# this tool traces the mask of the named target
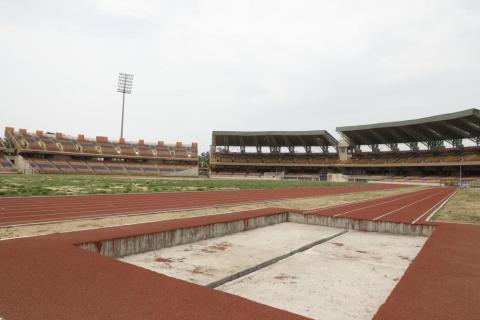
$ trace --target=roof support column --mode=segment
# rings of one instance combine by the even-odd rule
[[[295,152],[295,146],[288,146],[288,149],[291,154],[294,154]]]
[[[362,153],[361,146],[359,145],[355,145],[353,146],[352,147],[352,152],[355,153]]]
[[[473,137],[475,138],[470,138],[471,141],[475,143],[477,147],[480,147],[480,137]]]
[[[328,147],[329,146],[321,146],[321,149],[324,154],[327,154],[329,152]]]
[[[391,151],[398,152],[399,150],[398,144],[396,143],[389,143],[391,144],[387,144],[387,146]]]
[[[370,147],[372,151],[373,152],[377,153],[380,152],[380,149],[378,144],[373,144],[371,145],[370,146]]]
[[[271,146],[269,147],[270,149],[270,153],[275,154],[276,154],[280,153],[281,149],[281,147],[279,146]]]
[[[464,145],[463,147],[462,139],[454,139],[450,140],[447,140],[448,143],[452,145],[452,147],[460,150],[463,149]]]
[[[418,143],[419,142],[409,142],[405,144],[409,147],[410,151],[417,151],[419,150]]]
[[[304,148],[306,153],[309,154],[311,153],[311,146],[309,145],[305,145]]]
[[[425,142],[427,143],[426,144],[428,149],[433,151],[435,150],[439,150],[444,148],[444,141],[442,140],[430,140]]]

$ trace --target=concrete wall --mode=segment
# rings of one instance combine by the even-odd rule
[[[421,225],[405,223],[400,223],[380,221],[359,220],[346,218],[336,218],[332,217],[294,213],[289,213],[289,218],[287,219],[291,222],[326,226],[345,229],[351,229],[361,231],[387,233],[417,236],[430,236],[433,232],[436,226],[426,225]]]
[[[244,219],[226,223],[220,223],[208,225],[162,232],[151,234],[147,234],[117,239],[112,239],[96,242],[83,243],[79,245],[81,248],[111,257],[121,257],[160,249],[177,245],[186,244],[230,234],[288,221],[288,213],[281,214],[273,215],[248,219]]]
[[[15,167],[19,172],[27,174],[33,174],[34,172],[34,171],[29,162],[24,159],[21,155],[17,155],[16,157],[15,155],[14,163]]]
[[[226,223],[220,223],[190,228],[179,229],[151,234],[147,234],[128,237],[117,239],[109,239],[97,242],[91,242],[79,244],[81,248],[107,256],[112,257],[121,257],[160,249],[177,245],[186,244],[234,233],[241,232],[265,226],[289,221],[290,222],[325,226],[343,229],[351,229],[360,231],[386,233],[416,236],[430,236],[435,229],[435,226],[427,225],[414,225],[406,223],[400,223],[377,221],[358,220],[346,218],[337,218],[296,213],[283,213],[279,214],[240,220]]]

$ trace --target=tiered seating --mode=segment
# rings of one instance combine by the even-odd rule
[[[139,156],[142,157],[155,157],[157,152],[156,149],[149,146],[141,145],[138,146]]]
[[[126,170],[128,174],[133,175],[144,175],[144,172],[142,168],[142,165],[138,163],[130,163],[127,162],[123,163],[123,165]]]
[[[63,172],[53,164],[53,163],[46,159],[35,158],[31,158],[33,159],[30,159],[30,164],[34,170],[38,173],[51,174],[58,174]]]
[[[103,150],[98,145],[97,143],[92,141],[84,140],[83,141],[79,140],[78,143],[80,147],[81,153],[94,154],[101,154]]]
[[[153,163],[145,163],[141,165],[144,173],[146,174],[144,175],[159,175],[159,171],[157,165]]]
[[[121,152],[120,148],[117,148],[112,145],[114,144],[106,143],[97,143],[98,145],[101,149],[101,154],[104,155],[110,155],[117,156],[122,153]]]
[[[277,154],[263,153],[265,154],[247,153],[217,153],[213,155],[213,159],[217,162],[226,163],[231,163],[247,164],[245,163],[254,164],[283,164],[288,166],[290,164],[332,164],[338,162],[338,154],[289,154],[283,153]]]
[[[198,154],[197,144],[185,145],[178,141],[175,145],[167,145],[160,141],[156,144],[146,144],[142,139],[136,143],[128,142],[121,138],[118,142],[111,141],[106,137],[98,136],[94,139],[89,139],[81,135],[74,137],[67,136],[61,133],[52,133],[40,131],[31,134],[24,129],[16,131],[12,128],[6,128],[5,134],[15,147],[16,153],[25,158],[31,165],[36,173],[62,173],[132,175],[147,175],[151,176],[164,175],[198,176]],[[4,152],[5,148],[1,143],[0,151]]]
[[[119,150],[121,150],[121,154],[123,155],[132,156],[136,156],[139,154],[138,150],[136,146],[132,144],[122,143],[118,143],[120,144],[112,144]],[[152,153],[150,153],[150,156],[152,156]]]
[[[65,160],[53,160],[52,158],[51,162],[53,165],[64,173],[74,174],[78,172]]]
[[[79,160],[68,160],[68,162],[73,169],[75,169],[76,172],[83,174],[94,174],[94,172],[86,163],[86,162]]]
[[[45,146],[37,136],[27,133],[26,130],[20,130],[20,132],[15,134],[15,138],[19,141],[22,148],[29,150],[45,150]]]
[[[109,169],[112,174],[124,175],[128,173],[127,172],[121,162],[104,162],[105,166]]]
[[[86,161],[86,164],[92,169],[95,174],[111,174],[110,170],[106,167],[103,161]]]
[[[193,142],[190,146],[186,146],[177,141],[176,145],[167,145],[160,141],[157,145],[149,144],[145,144],[142,139],[137,143],[126,142],[123,138],[117,142],[111,141],[106,137],[98,136],[94,139],[88,139],[81,135],[75,138],[66,136],[61,133],[57,133],[53,134],[49,133],[44,134],[42,130],[35,133],[29,133],[23,129],[16,131],[12,128],[6,128],[6,135],[15,145],[20,152],[39,151],[44,151],[48,153],[74,154],[85,155],[96,155],[108,157],[132,157],[140,159],[144,157],[152,158],[173,159],[187,159],[196,162],[198,158],[197,144]]]
[[[7,158],[2,155],[0,155],[0,173],[10,173],[17,172],[17,171],[13,165]]]
[[[456,164],[461,162],[480,161],[480,149],[476,147],[470,147],[463,150],[447,149],[440,151],[431,151],[425,150],[414,152],[409,151],[391,152],[383,152],[377,153],[367,152],[359,154],[354,154],[351,159],[341,163],[364,164],[385,164],[394,163],[399,164],[403,163],[408,164],[422,164],[435,163]]]

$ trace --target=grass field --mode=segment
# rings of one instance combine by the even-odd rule
[[[200,179],[142,178],[99,176],[57,175],[5,175],[0,177],[0,196],[21,196],[44,195],[65,195],[131,193],[150,192],[185,191],[202,191],[225,190],[254,189],[295,188],[325,186],[336,185],[334,186],[347,185],[347,183],[335,183],[308,181],[275,181],[253,180],[220,180]]]
[[[456,193],[437,214],[434,215],[433,220],[442,221],[446,221],[468,223],[473,223],[480,224],[480,189],[476,188],[477,189],[459,189]]]

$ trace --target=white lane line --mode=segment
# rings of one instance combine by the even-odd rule
[[[392,211],[388,212],[373,219],[371,220],[375,221],[393,213],[397,212],[403,209],[413,205],[427,199],[437,195],[443,192],[443,190],[441,191],[423,198],[407,205],[401,207]]]
[[[433,215],[439,211],[450,199],[452,197],[456,194],[457,191],[455,190],[454,192],[450,194],[445,197],[424,213],[412,222],[411,224],[414,224],[420,220],[420,219],[431,211],[432,211],[430,215],[429,214],[425,221],[429,221]]]
[[[403,197],[375,204],[368,206],[360,208],[354,209],[344,212],[333,215],[333,217],[337,217],[340,216],[353,212],[369,208],[382,205],[384,204],[391,203],[396,201],[403,200],[414,196],[417,194],[410,194],[410,195]]]

